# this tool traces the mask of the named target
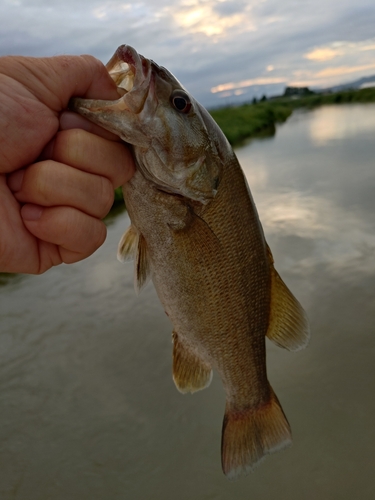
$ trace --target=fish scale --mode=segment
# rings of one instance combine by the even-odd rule
[[[106,67],[121,90],[121,97],[116,101],[103,101],[74,98],[71,108],[125,140],[133,150],[137,169],[132,179],[122,187],[131,223],[119,244],[119,256],[121,260],[135,259],[135,288],[140,291],[150,277],[173,327],[173,380],[182,393],[204,389],[211,383],[212,369],[217,371],[222,380],[226,395],[226,405],[222,431],[222,469],[230,479],[249,472],[268,454],[288,446],[291,441],[290,427],[279,402],[267,379],[265,336],[280,346],[296,352],[307,345],[310,336],[305,312],[275,270],[272,254],[267,244],[249,188],[237,159],[224,135],[207,111],[191,96],[171,73],[140,55],[131,46],[120,46]]]

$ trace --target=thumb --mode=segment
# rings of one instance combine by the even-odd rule
[[[16,80],[22,85],[26,84],[29,91],[41,102],[57,113],[66,108],[71,96],[83,96],[87,98],[112,99],[117,99],[119,96],[116,89],[116,85],[110,77],[104,65],[97,59],[89,55],[81,56],[59,56],[44,58],[37,58],[14,56],[5,59],[11,60],[12,64],[8,64],[5,71],[8,76]]]

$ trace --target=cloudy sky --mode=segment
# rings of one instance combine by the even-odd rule
[[[266,94],[271,95],[281,93],[286,85],[299,85],[322,88],[355,80],[361,77],[375,74],[375,0],[173,0],[37,0],[0,0],[0,55],[15,54],[38,56],[91,53],[106,63],[118,45],[125,43],[131,45],[141,53],[172,71],[191,93],[207,107],[230,103]]]

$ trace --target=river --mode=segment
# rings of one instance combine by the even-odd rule
[[[116,259],[117,243],[129,223],[126,211],[108,220],[108,237],[105,245],[86,261],[70,266],[60,266],[41,276],[17,276],[3,281],[0,290],[0,494],[1,500],[272,500],[352,500],[374,499],[375,399],[375,105],[342,105],[295,113],[271,138],[252,141],[236,151],[250,184],[268,242],[273,250],[277,269],[304,306],[311,321],[312,338],[308,349],[297,353],[287,352],[267,342],[267,361],[269,378],[291,423],[294,443],[291,448],[268,457],[253,473],[234,482],[223,477],[220,464],[221,429],[225,397],[216,373],[210,388],[193,395],[179,395],[171,379],[171,326],[150,283],[137,298],[133,292],[132,263],[120,264]]]

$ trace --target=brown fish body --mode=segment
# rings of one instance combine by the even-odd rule
[[[111,75],[119,85],[121,72],[134,81],[129,84],[123,99],[114,104],[76,100],[75,109],[133,144],[138,168],[133,178],[122,189],[132,224],[120,242],[119,256],[135,258],[136,288],[141,288],[150,276],[173,327],[173,378],[180,392],[192,392],[208,387],[212,377],[212,369],[217,370],[223,382],[227,401],[223,426],[222,449],[223,470],[229,477],[248,472],[266,455],[291,443],[290,428],[280,405],[267,380],[265,356],[265,335],[278,344],[291,350],[297,350],[307,344],[308,328],[302,308],[286,287],[274,269],[272,256],[266,243],[254,203],[236,156],[210,115],[194,101],[169,73],[136,53],[132,48],[123,45],[107,65]],[[120,61],[127,63],[131,70],[123,70]],[[147,116],[135,123],[133,117]],[[150,116],[155,118],[149,129]]]
[[[159,297],[173,325],[178,342],[208,366],[217,369],[223,381],[228,397],[240,405],[247,404],[255,407],[269,399],[269,390],[266,383],[265,356],[265,338],[269,322],[270,306],[270,272],[264,238],[253,202],[247,194],[247,186],[234,154],[228,161],[217,195],[207,208],[198,203],[196,207],[185,199],[155,190],[139,172],[123,189],[132,224],[143,236],[147,245],[148,258],[152,269],[152,278]],[[186,379],[187,390],[195,390],[200,387],[190,387]]]

